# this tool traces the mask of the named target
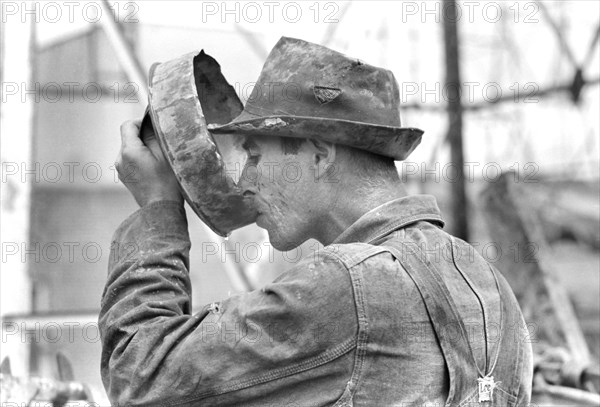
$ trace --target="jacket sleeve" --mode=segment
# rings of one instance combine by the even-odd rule
[[[205,306],[199,313],[192,315],[190,302],[191,286],[188,273],[190,244],[184,209],[176,202],[162,201],[141,208],[121,225],[113,238],[107,283],[103,294],[99,322],[102,344],[101,372],[104,385],[113,405],[181,405],[225,393],[229,394],[306,371],[325,364],[352,351],[354,347],[357,322],[353,313],[348,313],[354,306],[349,278],[343,266],[335,256],[323,252],[305,260],[262,289],[230,297],[224,301]],[[335,297],[335,307],[328,307],[327,319],[316,318],[331,301]]]

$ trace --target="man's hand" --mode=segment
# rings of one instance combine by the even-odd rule
[[[121,149],[115,163],[119,176],[120,181],[129,189],[138,204],[142,207],[152,202],[164,200],[176,201],[183,204],[183,198],[179,189],[178,183],[169,165],[163,155],[157,140],[152,134],[151,137],[144,136],[147,146],[140,137],[141,120],[123,122],[120,129],[122,141]]]

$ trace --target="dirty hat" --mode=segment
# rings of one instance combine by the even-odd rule
[[[399,108],[399,93],[397,81],[391,71],[370,65],[325,47],[298,39],[282,37],[270,53],[254,88],[241,113],[227,124],[209,124],[207,128],[217,139],[219,134],[228,133],[304,138],[315,138],[360,149],[399,160],[405,160],[420,142],[423,131],[419,129],[401,127]]]

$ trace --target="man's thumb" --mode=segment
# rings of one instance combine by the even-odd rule
[[[144,117],[141,124],[140,137],[142,141],[152,152],[155,157],[159,160],[163,160],[164,157],[161,149],[149,114],[147,113]]]

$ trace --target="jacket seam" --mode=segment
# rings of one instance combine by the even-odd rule
[[[512,394],[505,390],[500,386],[498,386],[496,387],[499,392],[504,394],[507,400],[508,404],[509,405],[513,405],[517,402],[518,398]]]
[[[428,222],[433,221],[437,221],[443,224],[444,222],[441,216],[432,214],[422,215],[424,214],[420,214],[404,218],[392,223],[387,227],[379,231],[371,237],[368,238],[368,243],[372,242],[385,236],[398,229],[404,228],[411,224],[421,221],[425,221]]]
[[[524,362],[524,351],[522,341],[518,339],[517,343],[518,351],[518,356],[517,358],[518,362],[515,367],[515,370],[513,376],[513,380],[511,384],[511,388],[514,388],[517,383],[517,378],[522,377]],[[518,397],[521,390],[520,379],[518,384],[516,398],[518,401]],[[519,373],[517,376],[517,372]]]
[[[416,282],[413,276],[416,270],[416,266],[420,265],[432,275],[435,281],[439,281],[434,272],[435,266],[431,265],[428,261],[423,261],[423,251],[419,248],[413,249],[409,247],[408,250],[414,255],[407,258],[414,258],[419,264],[415,265],[410,261],[403,262],[401,258],[396,257],[395,251],[398,249],[391,245],[386,247],[403,269],[405,269],[408,275],[415,284],[415,286],[420,294],[426,309],[428,303],[427,299],[431,297],[429,293],[423,290]],[[439,342],[441,351],[445,360],[450,377],[449,390],[446,404],[453,402],[457,395],[457,388],[461,388],[460,384],[463,378],[457,378],[453,380],[452,370],[455,370],[460,364],[457,354],[453,352],[446,353],[442,345],[442,341],[436,332]],[[431,316],[428,309],[427,312],[430,316],[430,320],[435,330]],[[451,296],[447,299],[451,300]],[[403,243],[404,239],[400,242]],[[449,360],[451,358],[451,364]],[[458,320],[458,315],[456,319]]]
[[[463,279],[469,287],[480,303],[483,322],[484,322],[483,326],[485,338],[485,350],[483,371],[484,375],[489,375],[493,373],[493,371],[488,371],[489,366],[493,367],[494,360],[494,353],[492,348],[489,344],[488,332],[488,326],[489,324],[486,301],[470,278],[459,265],[457,261],[457,255],[459,248],[454,237],[450,236],[450,243],[452,251],[452,259],[454,265]],[[501,351],[502,342],[499,342],[496,349],[497,353]],[[500,292],[498,292],[500,303],[500,307],[504,308]],[[474,362],[476,369],[478,368],[474,353],[473,355]],[[488,365],[488,356],[489,358],[490,365]]]
[[[364,249],[353,255],[349,256],[345,254],[336,252],[337,253],[333,253],[340,262],[342,262],[350,273],[350,269],[358,265],[373,256],[381,253],[388,252],[383,247],[367,244],[371,246]]]
[[[358,264],[377,253],[386,251],[381,248],[376,246],[367,248],[363,251],[361,251],[351,258],[341,253],[333,253],[331,254],[344,264],[351,279],[355,303],[355,308],[358,324],[358,330],[356,336],[356,354],[353,369],[348,386],[350,390],[350,397],[352,398],[358,389],[361,378],[366,355],[366,351],[369,335],[369,326],[363,287],[363,276],[361,272],[354,267]],[[367,256],[363,258],[362,254],[366,252]],[[350,263],[345,260],[352,260]],[[348,264],[352,264],[351,268]]]
[[[212,389],[182,398],[173,399],[162,402],[156,405],[163,405],[166,403],[171,406],[175,406],[200,400],[207,397],[216,396],[248,388],[312,369],[330,362],[346,354],[356,347],[356,339],[352,338],[333,348],[322,354],[291,366],[274,370],[254,378],[247,380],[241,381],[237,383],[214,387]]]
[[[519,340],[514,341],[517,348],[517,362],[514,367],[510,389],[514,389],[516,384],[517,387],[516,396],[514,396],[518,401],[518,397],[521,390],[521,381],[520,379],[522,376],[524,365],[524,356],[525,350],[523,345],[523,341],[520,337]],[[524,322],[522,315],[512,321],[514,326],[514,324],[520,325],[521,322]],[[496,268],[490,265],[491,273],[499,273]],[[506,287],[507,283],[506,282],[502,283],[499,280],[500,285]],[[507,335],[505,340],[508,341],[508,337],[507,332],[503,332],[502,335]],[[503,345],[503,340],[500,341],[500,346]],[[505,309],[505,313],[509,312]]]

